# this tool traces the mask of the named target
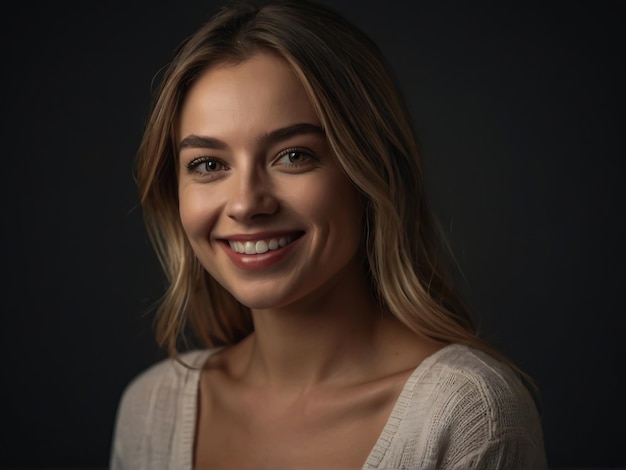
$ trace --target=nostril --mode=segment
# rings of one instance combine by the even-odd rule
[[[277,198],[270,194],[261,194],[257,192],[256,194],[245,194],[233,199],[228,204],[228,215],[231,219],[240,220],[249,220],[255,217],[274,214],[278,211],[279,205]]]

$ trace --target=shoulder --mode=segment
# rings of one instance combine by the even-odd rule
[[[512,401],[518,406],[535,405],[530,392],[521,379],[510,367],[488,354],[475,348],[459,344],[452,344],[442,349],[425,360],[423,366],[422,380],[429,379],[432,386],[438,389],[438,393],[445,392],[452,393],[456,396],[477,395],[487,402],[499,403],[501,398],[505,398],[508,403]],[[503,407],[497,407],[494,412]]]
[[[124,468],[144,454],[146,449],[166,448],[172,443],[159,441],[172,435],[175,423],[180,420],[182,413],[187,407],[181,406],[196,392],[199,373],[207,357],[212,354],[214,350],[196,350],[180,354],[179,359],[169,358],[161,360],[140,373],[124,389],[119,404],[115,424],[112,451],[112,468]],[[124,462],[119,464],[114,462]]]
[[[136,376],[125,388],[122,395],[122,404],[129,404],[136,401],[145,402],[146,393],[172,393],[181,388],[188,381],[195,370],[201,368],[207,357],[211,354],[211,350],[196,350],[180,354],[177,360],[173,358],[169,358],[163,359],[147,368]]]
[[[433,380],[439,393],[452,395],[451,399],[458,408],[468,407],[470,403],[480,403],[481,409],[486,418],[497,420],[502,426],[517,417],[524,417],[531,416],[539,418],[538,399],[534,392],[518,373],[509,366],[483,351],[466,345],[454,344],[441,350],[438,354],[433,356],[425,374]],[[453,411],[453,407],[447,409]]]
[[[412,377],[414,381],[404,418],[414,427],[419,422],[428,424],[426,434],[418,437],[425,446],[421,450],[425,456],[446,463],[442,468],[546,468],[540,417],[532,395],[520,378],[510,367],[491,356],[472,347],[455,344],[444,348],[425,360]]]
[[[202,367],[202,363],[211,352],[198,350],[181,354],[178,359],[170,358],[163,359],[140,373],[128,384],[123,392],[120,402],[118,415],[120,420],[129,419],[134,422],[138,419],[145,417],[147,413],[153,411],[156,406],[166,406],[176,400],[190,380],[195,379],[195,371]]]

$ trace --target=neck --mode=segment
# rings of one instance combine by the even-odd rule
[[[367,362],[372,355],[385,320],[370,292],[364,275],[355,267],[356,273],[343,273],[314,296],[282,308],[252,311],[255,332],[245,340],[248,357],[247,373],[255,381],[284,388],[290,386],[300,388],[333,381],[339,379],[343,381],[357,380],[372,365]]]

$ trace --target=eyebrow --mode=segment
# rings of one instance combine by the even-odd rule
[[[299,135],[308,134],[314,134],[325,135],[324,129],[317,125],[309,123],[298,123],[286,127],[277,129],[270,132],[262,134],[259,138],[260,143],[267,145]],[[228,149],[228,145],[223,141],[213,137],[203,136],[192,134],[180,140],[179,147],[179,151],[185,148],[200,148],[220,150]]]

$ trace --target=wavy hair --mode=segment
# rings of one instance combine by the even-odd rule
[[[372,292],[383,310],[394,316],[416,333],[438,341],[464,343],[478,348],[508,363],[524,377],[523,373],[494,348],[478,337],[475,317],[454,286],[450,272],[452,258],[427,201],[421,157],[410,115],[389,66],[379,48],[368,36],[338,13],[324,6],[304,0],[278,0],[264,3],[238,2],[227,4],[180,45],[159,84],[136,160],[136,178],[147,229],[170,284],[158,307],[156,334],[158,343],[176,358],[180,340],[191,336],[205,348],[236,343],[253,330],[250,311],[221,286],[203,269],[188,243],[179,218],[177,183],[177,128],[181,106],[186,93],[200,74],[211,66],[241,63],[259,51],[271,52],[287,61],[302,82],[325,130],[328,141],[345,173],[362,195],[366,206],[363,246]]]

